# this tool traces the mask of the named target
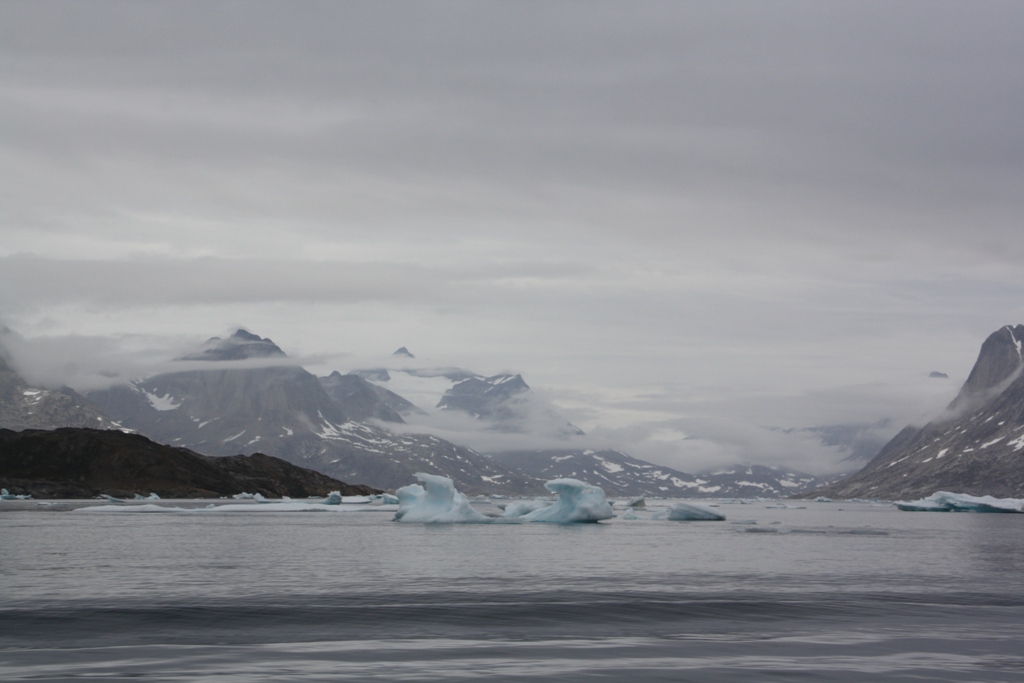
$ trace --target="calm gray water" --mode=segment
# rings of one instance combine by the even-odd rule
[[[599,524],[558,526],[540,524],[432,526],[397,524],[382,512],[209,515],[82,514],[25,504],[0,506],[0,679],[7,681],[127,680],[166,681],[848,681],[1024,681],[1024,515],[909,513],[864,504],[808,503],[808,509],[767,509],[764,504],[722,506],[730,522],[675,522],[615,519]]]

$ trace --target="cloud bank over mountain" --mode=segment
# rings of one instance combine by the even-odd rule
[[[978,340],[1000,325],[1024,319],[1024,242],[1018,237],[1024,208],[1024,83],[1023,7],[1016,3],[939,3],[648,2],[628,9],[619,3],[6,3],[0,6],[0,95],[5,147],[0,174],[0,318],[31,341],[18,359],[39,381],[91,388],[156,368],[216,331],[248,324],[320,376],[406,344],[418,356],[488,374],[515,368],[589,435],[635,443],[678,466],[733,457],[837,460],[844,456],[805,428],[911,422],[952,398],[927,373],[947,372],[950,387],[963,382]]]

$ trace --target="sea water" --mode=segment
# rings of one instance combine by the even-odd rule
[[[0,681],[241,681],[1014,681],[1024,681],[1024,515],[910,513],[867,503],[801,503],[806,509],[769,508],[770,503],[720,504],[728,521],[680,522],[647,518],[673,501],[647,502],[651,509],[593,524],[430,525],[397,523],[369,506],[350,512],[239,513],[216,515],[74,513],[70,504],[40,506],[32,501],[4,501],[0,513]],[[474,503],[484,514],[501,514],[489,505]]]

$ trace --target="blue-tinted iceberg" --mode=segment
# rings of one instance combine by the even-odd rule
[[[524,500],[514,502],[506,506],[504,510],[504,517],[509,518],[514,518],[521,517],[531,512],[551,505],[553,501],[547,500]]]
[[[552,504],[524,515],[520,518],[532,522],[565,523],[594,522],[614,517],[611,506],[606,499],[603,490],[575,479],[563,478],[549,481],[544,486],[558,495],[558,499]]]
[[[727,517],[722,513],[717,511],[707,506],[692,503],[680,502],[672,505],[667,512],[665,519],[676,521],[724,521]]]
[[[522,521],[560,523],[595,522],[613,517],[613,512],[601,489],[574,479],[557,479],[548,482],[544,485],[558,496],[554,503],[542,501],[518,501],[506,507],[506,516],[501,518],[489,517],[472,508],[467,498],[456,490],[451,479],[442,476],[417,473],[416,477],[423,485],[415,484],[397,489],[396,494],[401,506],[395,516],[395,521],[426,523],[505,523]]]
[[[400,488],[395,492],[401,504],[393,519],[403,522],[426,523],[485,523],[493,520],[472,508],[464,495],[456,490],[451,478],[423,473],[416,473],[415,477],[423,484],[414,484]]]
[[[991,496],[973,496],[948,492],[938,492],[923,499],[909,502],[899,501],[895,503],[897,508],[904,511],[933,511],[938,512],[961,511],[992,513],[1024,513],[1024,499],[998,499]]]

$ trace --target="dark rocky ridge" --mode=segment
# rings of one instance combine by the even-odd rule
[[[977,495],[992,495],[998,497],[1024,497],[1024,351],[1021,343],[1024,338],[1024,325],[1004,327],[986,338],[970,376],[943,416],[922,428],[907,427],[894,437],[866,467],[854,475],[808,495],[823,495],[835,498],[871,498],[900,499],[921,498],[941,490]]]
[[[291,496],[297,498],[326,495],[336,490],[345,495],[364,495],[381,492],[368,486],[353,485],[260,453],[222,457],[205,456],[186,449],[160,445],[140,435],[113,430],[64,428],[53,430],[26,430],[18,432],[0,428],[0,485],[14,493],[29,493],[38,498],[87,498],[102,494],[125,496],[154,492],[162,497],[177,498],[216,497],[244,492],[259,493],[267,497]]]

